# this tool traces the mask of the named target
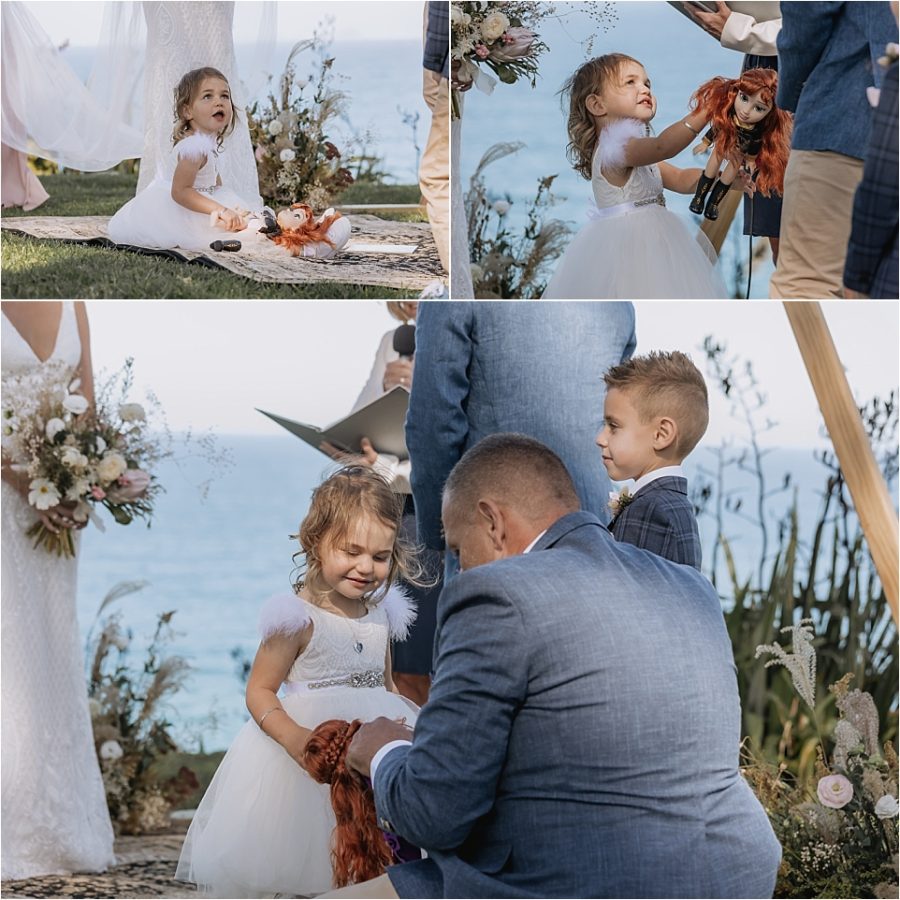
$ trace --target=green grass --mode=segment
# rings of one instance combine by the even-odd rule
[[[385,288],[338,283],[299,285],[262,284],[233,274],[161,257],[4,233],[2,237],[2,295],[8,299],[56,298],[71,299],[123,298],[222,299],[295,299],[324,298],[405,299],[417,294]],[[51,198],[38,209],[27,213],[17,209],[3,209],[3,217],[48,215],[60,216],[111,215],[134,195],[137,176],[115,172],[87,174],[67,173],[40,177]],[[341,199],[348,203],[419,203],[418,186],[355,185]],[[408,221],[426,221],[423,211],[419,209],[405,212],[378,214],[383,218]]]

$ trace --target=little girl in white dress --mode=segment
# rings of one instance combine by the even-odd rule
[[[409,599],[392,584],[401,573],[410,581],[421,579],[421,569],[407,547],[396,538],[403,507],[385,481],[369,467],[354,466],[341,469],[318,486],[298,537],[306,559],[305,574],[294,593],[273,597],[263,606],[259,626],[261,641],[247,686],[247,705],[253,717],[238,734],[219,767],[192,821],[177,868],[175,879],[197,883],[203,891],[217,897],[256,897],[275,894],[308,896],[326,892],[333,886],[331,851],[335,819],[327,785],[317,783],[300,764],[311,730],[329,719],[371,720],[381,715],[414,723],[419,708],[393,691],[390,664],[390,640],[403,640],[416,613]]]
[[[698,136],[708,117],[699,109],[655,136],[646,136],[657,106],[643,65],[624,54],[610,54],[587,61],[572,75],[565,88],[570,98],[568,154],[576,169],[591,182],[596,206],[588,212],[589,221],[571,242],[543,294],[543,299],[612,299],[727,298],[727,288],[715,267],[717,254],[703,233],[693,236],[679,218],[665,207],[663,188],[692,195],[702,169],[678,169],[664,160],[676,155]]]
[[[229,238],[228,232],[239,232],[248,224],[245,213],[251,210],[250,203],[222,184],[216,163],[223,139],[233,129],[236,115],[228,82],[218,69],[206,67],[190,71],[183,76],[175,90],[175,127],[173,135],[174,146],[169,157],[163,161],[150,184],[115,213],[108,225],[109,238],[115,243],[156,249],[179,248],[198,251],[208,250],[211,242]],[[210,214],[218,220],[214,225]]]

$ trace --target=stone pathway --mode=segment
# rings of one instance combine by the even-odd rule
[[[154,897],[177,898],[196,898],[198,893],[187,885],[175,882],[173,878],[184,836],[183,831],[145,836],[123,836],[116,840],[115,847],[117,862],[113,868],[102,874],[79,874],[68,876],[51,875],[16,881],[7,881],[0,884],[0,896],[44,898],[58,897],[79,898],[143,898]]]

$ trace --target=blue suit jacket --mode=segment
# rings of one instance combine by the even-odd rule
[[[848,287],[873,298],[898,299],[898,137],[898,64],[894,63],[886,75],[878,107],[875,111],[870,145],[866,158],[863,177],[854,200],[853,225],[848,247],[843,280]]]
[[[798,150],[832,151],[859,159],[865,159],[873,115],[865,94],[868,86],[880,86],[883,71],[877,63],[888,42],[897,40],[897,26],[887,2],[781,2],[782,28],[777,39],[779,78],[777,101],[779,106],[795,113],[792,147]]]
[[[398,832],[428,851],[428,859],[389,868],[388,874],[400,897],[771,897],[781,852],[763,809],[739,773],[740,705],[731,647],[717,595],[703,575],[630,545],[617,543],[596,516],[578,511],[556,521],[530,552],[463,572],[446,587],[440,600],[436,669],[430,696],[418,719],[412,746],[394,749],[384,757],[373,778],[377,814]]]
[[[416,327],[415,373],[406,423],[406,438],[412,464],[412,484],[420,542],[432,550],[444,548],[441,524],[441,496],[446,477],[465,451],[483,437],[498,432],[520,432],[542,441],[560,456],[572,476],[583,507],[607,521],[607,502],[610,486],[595,439],[602,422],[605,390],[603,375],[608,368],[629,358],[635,347],[634,310],[628,302],[547,303],[505,302],[435,302],[420,304]]]
[[[687,497],[687,481],[684,477],[668,476],[657,479],[643,487],[613,520],[609,527],[616,540],[635,545],[679,564],[685,564],[701,570],[701,549],[698,526],[692,505]]]

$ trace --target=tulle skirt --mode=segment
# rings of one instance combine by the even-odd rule
[[[231,233],[220,227],[210,225],[209,214],[191,211],[177,203],[171,198],[171,182],[158,177],[114,214],[108,225],[109,238],[115,243],[154,249],[169,249],[180,248],[199,252],[208,250],[211,242],[233,238],[241,239],[243,233]],[[250,205],[224,185],[205,195],[228,208],[251,210]]]
[[[724,298],[728,296],[724,281],[715,266],[716,252],[701,232],[695,237],[675,214],[661,206],[650,205],[632,213],[588,222],[577,234],[560,261],[543,295],[543,299],[687,299]]]
[[[331,841],[335,822],[328,786],[317,783],[274,741],[251,720],[243,727],[223,759],[192,820],[176,871],[176,880],[194,882],[207,895],[224,898],[257,897],[278,894],[309,896],[332,890]],[[404,698],[380,688],[352,688],[336,687],[283,697],[283,707],[299,725],[312,729],[327,719],[370,720],[379,716],[404,717],[413,725],[418,708]]]

